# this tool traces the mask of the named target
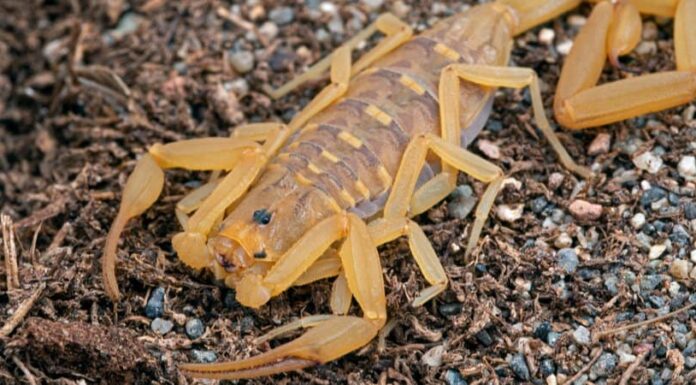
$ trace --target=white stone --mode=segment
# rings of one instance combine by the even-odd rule
[[[672,262],[672,264],[670,267],[670,272],[672,276],[678,279],[687,279],[689,275],[690,265],[689,261],[679,259]]]
[[[694,250],[692,250],[690,254],[690,258],[693,263],[696,263],[696,249]]]
[[[547,45],[551,45],[555,37],[555,33],[553,29],[547,28],[542,28],[539,33],[538,38],[540,43]]]
[[[422,357],[422,362],[427,365],[431,367],[439,367],[442,363],[442,357],[445,351],[445,345],[437,345],[426,352]]]
[[[513,177],[510,177],[503,180],[502,185],[501,187],[504,188],[509,185],[513,187],[514,189],[519,191],[522,187],[522,182]]]
[[[502,220],[506,222],[514,222],[520,218],[521,218],[523,212],[524,206],[523,204],[512,205],[514,206],[506,205],[502,205],[498,206],[497,211],[497,216]]]
[[[558,384],[557,379],[555,374],[550,374],[546,379],[546,384],[549,385],[556,385]]]
[[[654,174],[659,171],[663,164],[662,158],[658,156],[649,151],[647,151],[633,158],[633,162],[636,167],[642,170],[648,171],[649,173]]]
[[[646,221],[646,216],[642,213],[637,213],[631,218],[630,222],[632,227],[637,230],[642,228]]]
[[[494,159],[495,160],[500,159],[501,154],[498,146],[494,143],[484,139],[482,139],[477,142],[477,146],[480,151],[490,159]]]
[[[678,171],[681,176],[688,180],[696,179],[696,157],[689,155],[690,156],[685,156],[681,158],[678,164]]]
[[[564,56],[568,55],[574,43],[570,40],[566,40],[556,45],[556,49],[558,53]]]
[[[658,244],[650,247],[649,255],[649,259],[652,260],[656,259],[661,257],[667,248],[668,247],[664,244]]]
[[[563,232],[555,239],[554,244],[554,246],[559,249],[566,248],[570,247],[572,244],[572,239],[567,233]]]

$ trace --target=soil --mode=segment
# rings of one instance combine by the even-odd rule
[[[238,1],[196,0],[169,3],[163,0],[36,1],[0,1],[0,212],[6,216],[2,241],[4,260],[16,254],[18,288],[13,288],[11,267],[0,265],[0,323],[14,325],[0,331],[0,384],[204,384],[179,374],[175,364],[211,358],[222,361],[264,352],[280,342],[254,344],[254,339],[301,316],[329,313],[330,281],[290,289],[256,312],[235,303],[233,291],[216,283],[209,273],[195,273],[178,261],[169,240],[179,229],[172,206],[188,191],[206,180],[207,174],[169,171],[162,198],[124,231],[117,271],[123,301],[114,305],[103,291],[100,264],[104,239],[118,208],[122,187],[137,158],[153,143],[209,136],[227,136],[238,123],[290,120],[327,82],[318,80],[275,102],[262,91],[266,85],[279,86],[334,49],[379,14],[389,10],[419,30],[477,1]],[[696,382],[696,311],[685,307],[696,302],[694,279],[674,271],[675,261],[694,260],[696,186],[677,164],[696,151],[694,104],[583,132],[560,132],[563,143],[578,163],[592,167],[598,177],[583,181],[564,169],[534,126],[527,90],[500,90],[489,123],[471,150],[485,157],[498,150],[495,161],[511,179],[493,209],[521,206],[524,210],[512,222],[492,213],[471,263],[464,263],[463,251],[473,214],[460,219],[452,215],[458,200],[451,198],[416,218],[435,247],[451,280],[448,290],[421,308],[408,305],[425,284],[402,238],[381,248],[391,330],[381,339],[341,359],[303,371],[238,383],[461,384],[620,384],[683,384]],[[548,112],[568,42],[576,36],[591,7],[586,5],[516,38],[510,65],[532,67],[539,75]],[[615,68],[607,65],[600,81],[611,81],[643,73],[674,70],[672,20],[645,17],[644,42]],[[571,203],[580,199],[602,206],[599,217],[572,216]],[[156,288],[165,289],[164,309],[156,325],[146,307]],[[635,160],[644,152],[659,157],[663,163],[654,174],[640,169]],[[486,186],[462,175],[459,181],[479,197]],[[196,318],[204,324],[203,335],[191,338],[185,325]],[[608,132],[612,146],[598,152],[590,145]],[[647,326],[618,332],[614,328],[653,319]],[[648,257],[656,245],[665,249],[656,258]],[[634,225],[638,213],[645,217],[641,226]],[[162,320],[173,324],[162,335]]]

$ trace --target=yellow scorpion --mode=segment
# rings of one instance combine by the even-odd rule
[[[571,160],[546,119],[535,71],[525,68],[507,67],[515,36],[578,6],[581,0],[502,0],[475,6],[440,23],[415,37],[411,28],[391,14],[383,14],[368,27],[295,80],[269,93],[276,98],[329,71],[331,83],[288,123],[249,124],[235,128],[230,138],[202,138],[152,146],[138,161],[125,186],[121,206],[108,235],[103,260],[104,284],[114,302],[120,297],[114,270],[118,239],[128,220],[143,213],[160,195],[164,181],[163,169],[212,170],[227,174],[191,192],[177,204],[176,213],[184,229],[171,240],[182,262],[195,269],[211,269],[217,278],[236,290],[237,301],[255,309],[291,287],[335,276],[330,303],[333,315],[307,317],[271,332],[271,337],[292,329],[309,328],[301,337],[257,356],[232,362],[181,365],[180,370],[193,376],[212,378],[248,378],[304,368],[334,360],[368,344],[386,323],[387,311],[378,246],[405,235],[413,256],[429,286],[418,293],[412,305],[418,307],[441,293],[449,283],[444,269],[420,226],[410,219],[443,199],[454,189],[459,170],[488,185],[479,202],[466,249],[467,256],[475,246],[505,175],[499,167],[464,149],[476,138],[489,114],[496,87],[530,88],[535,121],[566,168],[588,179],[590,171]],[[696,98],[696,0],[631,0],[597,3],[567,57],[555,94],[554,111],[557,122],[570,129],[593,127],[684,104]],[[674,17],[675,71],[637,76],[597,86],[606,58],[616,64],[618,56],[629,53],[641,40],[641,13]],[[353,64],[351,49],[378,31],[386,36]],[[347,315],[353,297],[361,309],[362,316]]]

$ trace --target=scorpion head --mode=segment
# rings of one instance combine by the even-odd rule
[[[310,186],[299,186],[293,182],[287,182],[287,178],[281,177],[274,183],[265,183],[262,179],[257,187],[252,188],[230,212],[219,228],[219,232],[208,240],[208,248],[218,263],[217,269],[224,278],[227,285],[237,289],[237,299],[244,305],[257,307],[266,302],[271,296],[270,291],[262,288],[262,278],[278,259],[315,224],[332,212],[326,202],[325,196]]]

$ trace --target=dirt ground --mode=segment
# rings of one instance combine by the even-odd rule
[[[263,93],[264,84],[280,85],[329,52],[382,12],[391,11],[419,30],[477,1],[316,1],[120,0],[72,1],[6,0],[0,2],[0,211],[3,215],[2,260],[17,255],[16,283],[11,265],[0,266],[0,384],[201,384],[178,373],[176,363],[240,358],[266,351],[280,342],[254,345],[255,338],[298,317],[329,312],[330,281],[288,290],[257,312],[235,303],[233,291],[216,284],[208,273],[195,273],[178,261],[169,240],[178,230],[173,204],[208,175],[169,170],[162,198],[124,232],[117,271],[124,300],[115,306],[103,291],[100,264],[104,239],[117,210],[122,187],[138,156],[154,143],[206,136],[225,136],[240,122],[288,121],[326,82],[315,82],[276,102]],[[448,290],[420,309],[408,305],[424,284],[402,239],[381,247],[391,330],[381,339],[342,359],[300,372],[240,383],[257,384],[530,384],[684,384],[696,382],[696,338],[694,277],[689,278],[696,228],[695,188],[687,159],[696,153],[695,104],[580,133],[561,133],[562,140],[578,163],[592,167],[598,177],[583,181],[563,168],[533,125],[528,92],[500,90],[490,121],[471,149],[501,166],[511,179],[497,200],[471,264],[463,264],[463,249],[472,220],[467,188],[479,197],[485,186],[461,175],[461,194],[417,217],[442,260],[451,281]],[[568,46],[591,9],[586,5],[516,38],[511,65],[530,67],[540,74],[547,111]],[[616,68],[606,66],[602,82],[674,68],[671,19],[644,18],[644,42]],[[597,217],[573,214],[578,199],[601,207]],[[650,319],[646,327],[618,330]],[[164,292],[163,311],[158,311],[158,295]]]

